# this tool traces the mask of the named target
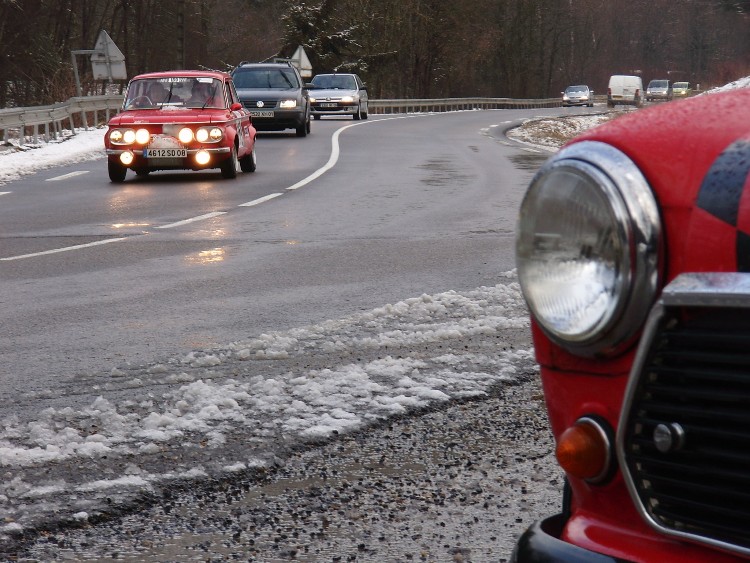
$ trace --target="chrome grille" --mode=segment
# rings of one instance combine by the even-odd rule
[[[278,100],[262,100],[263,106],[258,108],[257,104],[258,100],[242,100],[242,103],[245,108],[253,110],[268,110],[277,108]]]
[[[632,373],[619,426],[618,453],[626,482],[644,517],[655,527],[666,533],[706,543],[746,554],[750,553],[750,308],[748,277],[741,274],[687,275],[669,288],[650,318]],[[668,438],[659,444],[659,436]]]

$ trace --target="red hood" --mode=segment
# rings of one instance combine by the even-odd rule
[[[130,110],[119,113],[110,120],[108,126],[113,127],[119,127],[146,124],[189,123],[194,124],[207,123],[205,124],[222,123],[232,118],[232,114],[226,109],[180,109],[139,110]]]
[[[622,150],[639,166],[652,188],[660,206],[665,229],[667,257],[667,281],[684,271],[750,271],[750,88],[744,88],[728,92],[705,95],[681,101],[671,102],[630,113],[582,134],[573,141],[596,140],[605,142]]]

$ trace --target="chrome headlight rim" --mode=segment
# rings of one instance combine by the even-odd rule
[[[657,202],[645,178],[633,161],[618,149],[599,141],[583,141],[564,148],[548,161],[534,177],[522,204],[516,243],[519,281],[531,313],[544,333],[554,342],[575,355],[591,357],[618,354],[641,327],[656,296],[661,280],[662,227]],[[618,273],[606,311],[598,320],[579,332],[567,332],[558,329],[552,320],[546,319],[537,306],[526,271],[523,266],[522,251],[530,243],[522,240],[521,222],[528,211],[526,205],[534,190],[544,189],[544,181],[561,170],[585,176],[599,189],[610,206],[609,211],[614,219],[613,230],[624,247],[617,265]]]

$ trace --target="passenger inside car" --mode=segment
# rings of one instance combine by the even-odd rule
[[[148,93],[147,95],[153,104],[157,104],[166,102],[168,97],[168,92],[161,83],[157,82],[152,82],[149,86]]]
[[[210,83],[206,82],[197,81],[192,85],[191,96],[187,102],[189,106],[215,107],[215,95],[216,87]]]

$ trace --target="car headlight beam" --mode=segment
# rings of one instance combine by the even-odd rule
[[[194,137],[193,130],[188,127],[183,127],[178,133],[178,138],[180,142],[184,144],[188,144],[193,141]]]
[[[661,239],[661,226],[656,201],[645,179],[633,162],[619,150],[601,142],[585,141],[566,147],[544,165],[533,179],[521,206],[517,231],[516,252],[518,276],[525,299],[537,323],[549,338],[573,353],[585,356],[611,354],[618,350],[642,325],[658,288]]]
[[[150,132],[146,129],[142,128],[135,131],[135,140],[138,144],[145,145],[149,143],[151,137]]]

